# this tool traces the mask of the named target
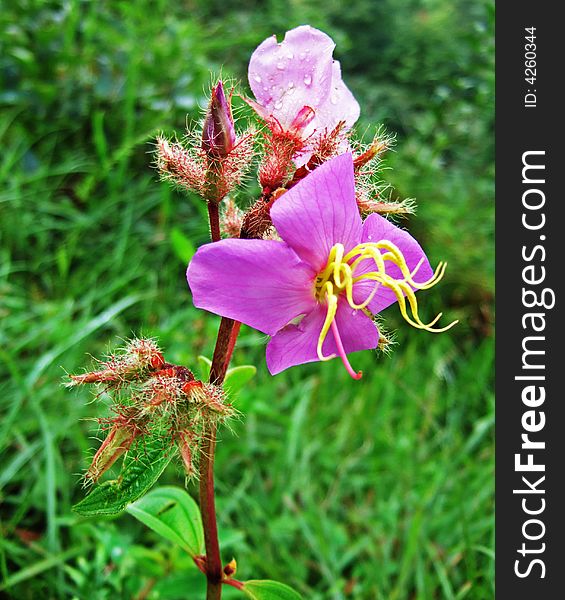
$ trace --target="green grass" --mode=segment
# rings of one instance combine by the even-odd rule
[[[258,377],[236,399],[243,418],[222,434],[217,459],[219,517],[224,559],[237,558],[239,578],[274,578],[297,588],[309,599],[477,599],[493,598],[493,486],[492,195],[491,90],[490,2],[460,3],[452,14],[446,2],[377,2],[379,21],[356,33],[374,5],[362,3],[345,14],[338,3],[269,2],[258,15],[255,3],[108,3],[27,1],[0,10],[0,147],[0,593],[15,598],[142,598],[145,589],[150,599],[202,598],[201,580],[188,558],[128,516],[87,521],[71,513],[70,506],[81,498],[80,478],[97,443],[95,417],[108,409],[84,391],[70,393],[60,386],[65,371],[75,372],[131,334],[157,335],[170,360],[195,367],[198,354],[211,355],[218,319],[194,310],[184,277],[185,265],[174,252],[175,227],[198,244],[207,239],[204,205],[160,185],[150,167],[150,142],[156,131],[181,131],[187,111],[194,118],[210,79],[209,68],[242,77],[250,51],[267,35],[307,21],[326,29],[338,40],[344,70],[364,109],[364,125],[381,119],[399,138],[387,177],[402,195],[417,197],[420,211],[410,223],[435,263],[445,258],[450,264],[444,283],[425,297],[426,315],[440,309],[463,322],[453,331],[439,336],[408,330],[392,307],[384,315],[399,341],[391,357],[363,353],[351,359],[366,375],[356,384],[335,363],[303,366],[271,379],[264,366],[264,337],[244,327],[234,363],[259,365]],[[180,466],[171,466],[162,482],[183,484]],[[460,28],[456,44],[445,38],[450,24]]]

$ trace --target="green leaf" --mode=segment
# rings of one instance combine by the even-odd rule
[[[252,365],[245,365],[243,366],[233,367],[227,371],[224,384],[231,394],[235,394],[249,382],[255,375],[257,371],[256,367]]]
[[[162,439],[156,438],[151,440],[140,439],[130,449],[126,455],[120,475],[117,479],[108,481],[96,486],[91,493],[73,507],[74,512],[84,516],[111,515],[120,513],[131,503],[143,496],[155,483],[170,461],[172,456],[171,447]]]
[[[174,227],[171,231],[170,236],[171,245],[175,253],[182,262],[186,264],[190,261],[195,252],[195,247],[189,238],[178,227]]]
[[[193,557],[204,553],[204,537],[199,508],[197,504],[189,494],[181,488],[170,486],[165,486],[154,489],[127,507],[127,511],[147,526],[165,538],[180,546]]]
[[[212,363],[212,361],[205,356],[201,355],[197,359],[199,364],[202,380],[207,381],[209,377]]]
[[[251,580],[244,583],[242,590],[247,596],[253,600],[302,600],[302,596],[297,592],[285,584],[270,580]]]

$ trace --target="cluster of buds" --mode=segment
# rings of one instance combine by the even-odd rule
[[[211,203],[220,203],[241,181],[253,158],[253,131],[249,129],[238,136],[236,132],[231,106],[231,93],[226,97],[223,82],[219,81],[212,89],[210,101],[201,127],[187,132],[186,142],[171,141],[162,136],[157,137],[156,165],[162,178],[185,190],[192,191]]]
[[[79,375],[71,375],[68,385],[99,384],[109,393],[113,400],[112,417],[99,419],[100,427],[106,434],[101,446],[95,454],[85,476],[86,483],[96,483],[103,474],[138,441],[142,442],[147,437],[167,439],[177,450],[183,464],[187,477],[197,476],[200,448],[210,425],[223,422],[235,414],[234,408],[227,402],[223,388],[196,379],[188,368],[165,362],[163,355],[155,342],[149,339],[135,339],[128,343],[125,348],[102,363],[99,370]]]
[[[249,128],[242,134],[237,134],[231,106],[233,90],[226,94],[222,80],[213,85],[201,128],[191,131],[184,142],[170,141],[163,137],[157,139],[156,163],[162,177],[185,189],[193,191],[209,202],[222,203],[221,229],[224,236],[252,239],[269,239],[274,234],[270,212],[275,201],[318,167],[346,151],[354,156],[357,201],[360,214],[404,215],[414,211],[411,201],[391,202],[389,188],[379,180],[378,173],[383,155],[392,145],[392,139],[379,130],[372,142],[364,146],[351,141],[351,132],[360,112],[359,105],[342,80],[339,63],[331,58],[335,44],[326,34],[309,27],[299,27],[287,33],[281,44],[273,37],[264,41],[253,53],[249,66],[249,83],[255,98],[242,97],[262,123],[258,129]],[[229,195],[241,181],[253,158],[255,140],[261,149],[257,175],[261,193],[246,211],[241,211]]]

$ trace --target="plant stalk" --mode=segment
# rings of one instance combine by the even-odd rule
[[[212,201],[208,200],[207,204],[211,234],[211,238],[213,242],[219,241],[221,239],[221,235],[219,215],[219,206],[217,202]]]
[[[220,600],[222,591],[222,565],[219,544],[216,511],[215,507],[214,466],[216,439],[216,424],[211,424],[201,451],[200,484],[200,506],[204,533],[206,553],[207,600]],[[239,331],[240,324],[228,318],[222,318],[220,323],[211,367],[209,380],[216,385],[222,385],[224,380]],[[208,211],[210,222],[211,237],[213,242],[221,240],[218,203],[208,201]]]

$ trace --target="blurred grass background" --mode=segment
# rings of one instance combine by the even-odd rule
[[[447,278],[424,298],[427,316],[441,310],[462,323],[447,334],[435,336],[409,329],[391,307],[384,315],[390,328],[398,330],[396,351],[389,357],[361,353],[352,360],[366,374],[360,383],[351,382],[338,363],[298,367],[272,379],[264,366],[264,338],[249,329],[243,331],[234,363],[259,365],[258,377],[236,400],[245,417],[222,435],[217,458],[219,519],[225,560],[237,557],[240,578],[274,578],[298,588],[307,599],[484,599],[493,597],[493,136],[493,0],[367,0],[351,3],[334,0],[152,1],[0,0],[0,321],[0,595],[24,600],[41,598],[116,599],[200,599],[200,579],[188,559],[129,517],[85,521],[69,509],[84,494],[78,483],[96,437],[96,425],[88,419],[101,411],[86,393],[69,393],[60,387],[64,369],[75,372],[132,332],[157,336],[171,361],[194,366],[196,353],[210,355],[218,320],[192,309],[178,241],[185,235],[199,244],[208,238],[202,205],[160,184],[150,166],[151,140],[159,130],[182,132],[186,119],[198,118],[212,71],[244,80],[251,50],[266,37],[306,22],[334,36],[345,79],[363,107],[359,132],[380,123],[397,136],[396,151],[388,156],[386,176],[400,197],[416,197],[419,209],[408,225],[433,261],[448,260]],[[181,482],[180,469],[171,466],[163,482]]]

